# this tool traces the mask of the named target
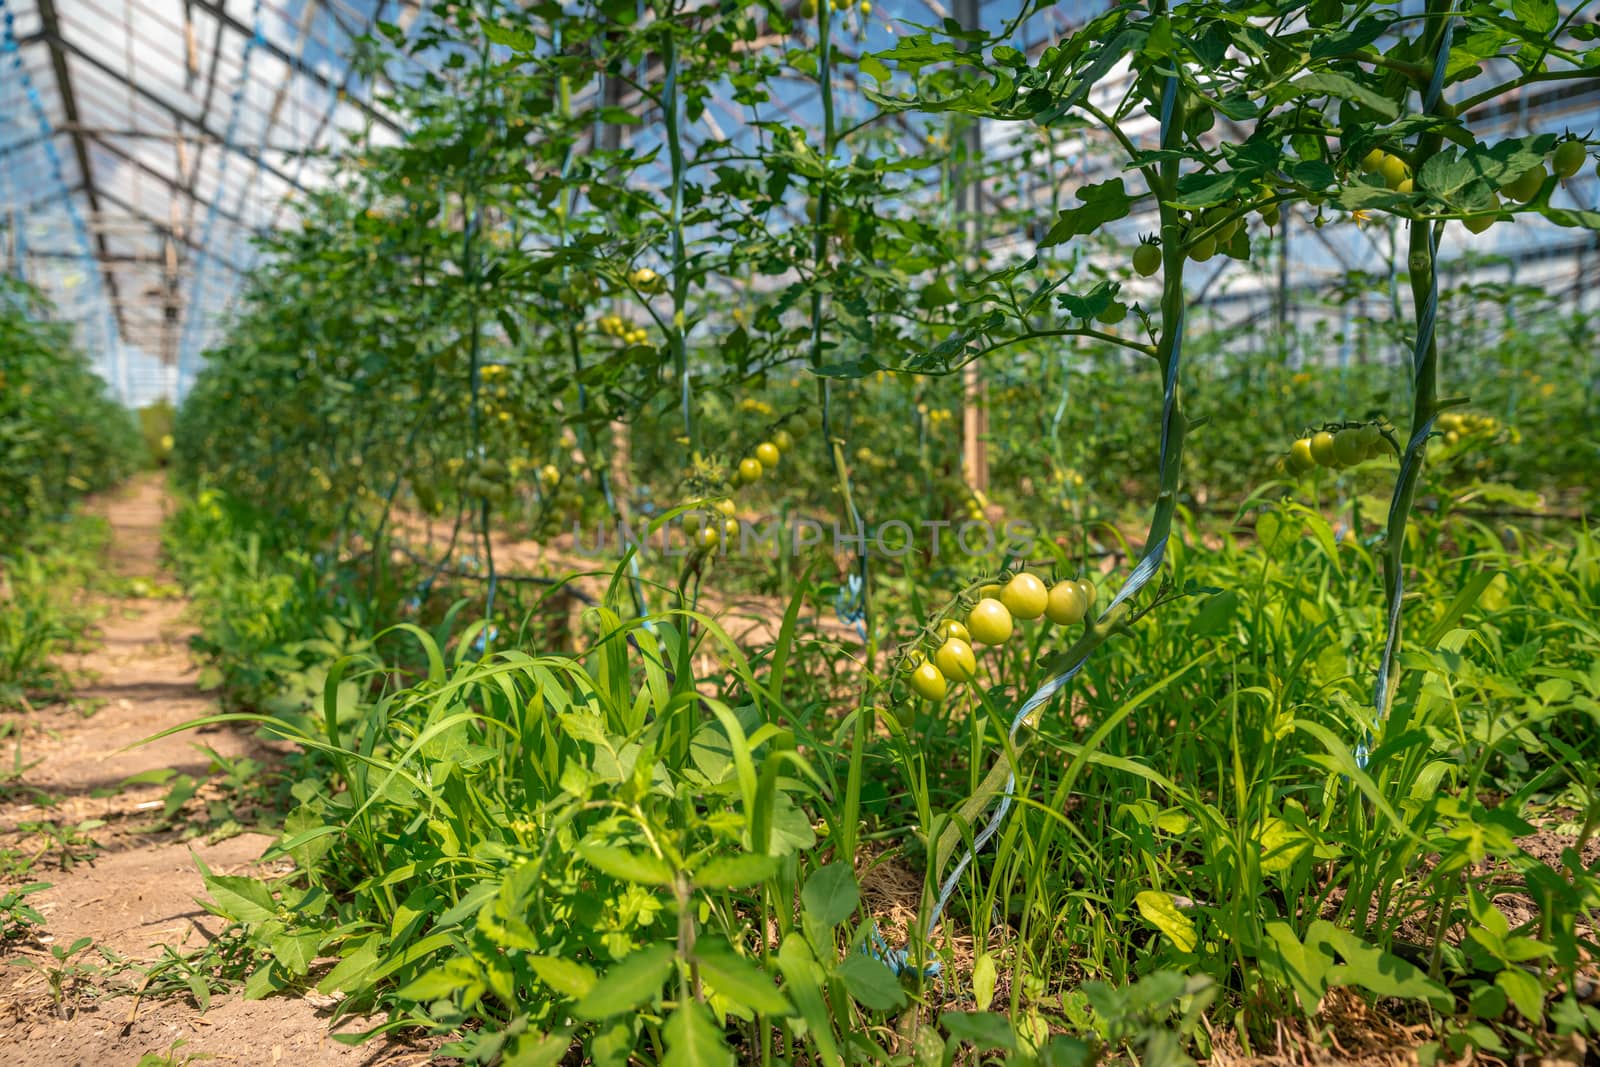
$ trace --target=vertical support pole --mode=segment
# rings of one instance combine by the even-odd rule
[[[631,470],[631,435],[629,424],[622,420],[612,420],[610,428],[611,445],[609,459],[609,475],[614,497],[630,502],[632,489]],[[617,151],[622,145],[622,128],[618,123],[597,121],[597,147],[603,153]],[[602,91],[605,105],[614,108],[622,107],[624,81],[618,77],[603,76]]]
[[[962,369],[963,400],[962,415],[963,443],[962,461],[965,480],[973,490],[986,495],[989,485],[989,472],[987,451],[988,417],[985,388],[977,362],[972,362]],[[980,213],[982,198],[982,158],[981,121],[972,119],[962,135],[964,154],[957,177],[958,208],[963,221],[967,256],[966,270],[976,270],[976,255],[982,236]],[[979,0],[954,0],[954,16],[964,29],[979,29]]]

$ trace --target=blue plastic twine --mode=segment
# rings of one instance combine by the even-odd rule
[[[926,922],[924,940],[932,936],[960,878],[1002,826],[1014,804],[1015,768],[1008,775],[996,810],[943,883]],[[1160,446],[1160,470],[1165,470],[1173,433],[1181,355],[1185,309],[1180,303],[1176,322],[1172,324],[1173,341],[1164,372],[1164,392]],[[1103,622],[1114,609],[1141,591],[1161,567],[1170,535],[1168,531],[1149,547],[1100,616]],[[1069,668],[1042,683],[1014,715],[1008,731],[1008,747],[1013,746],[1018,732],[1037,710],[1059,693],[1083,667],[1092,653],[1085,653]],[[1176,76],[1169,76],[1164,87],[1161,112],[1161,144],[1169,145],[1178,84]],[[909,970],[909,948],[880,952],[877,957],[898,975]],[[924,976],[938,973],[937,962],[921,969]]]
[[[1386,612],[1386,639],[1375,682],[1373,724],[1365,733],[1354,754],[1357,766],[1364,771],[1368,766],[1375,733],[1384,724],[1392,694],[1394,660],[1399,646],[1404,582],[1404,531],[1402,527]],[[1392,530],[1401,507],[1401,500],[1421,464],[1426,444],[1437,417],[1437,412],[1413,426],[1389,508],[1387,529]],[[1435,333],[1438,296],[1437,270],[1430,270],[1428,294],[1420,315],[1412,355],[1413,391],[1420,387],[1419,379]],[[1445,69],[1453,38],[1453,16],[1447,20],[1434,67],[1434,72],[1424,100],[1424,112],[1432,111],[1441,95]],[[1442,227],[1441,223],[1429,232],[1430,261],[1436,258]]]

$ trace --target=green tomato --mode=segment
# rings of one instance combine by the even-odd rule
[[[1081,621],[1087,611],[1088,605],[1081,589],[1076,581],[1060,581],[1050,588],[1044,615],[1053,623],[1060,625],[1071,625]]]
[[[1311,438],[1300,438],[1293,442],[1290,447],[1287,461],[1289,468],[1293,473],[1302,474],[1311,470],[1316,466],[1316,461],[1313,456]]]
[[[963,682],[969,681],[976,676],[976,660],[974,651],[969,643],[959,638],[948,638],[934,653],[933,662],[941,674],[950,681]]]
[[[1279,224],[1281,217],[1280,205],[1277,203],[1271,203],[1261,210],[1260,215],[1263,223],[1270,228],[1274,228]]]
[[[1025,620],[1033,620],[1043,615],[1048,603],[1048,592],[1043,582],[1032,574],[1024,572],[1016,575],[1001,589],[1000,602],[1013,617]]]
[[[1310,449],[1313,459],[1320,465],[1326,467],[1332,467],[1336,465],[1337,459],[1334,434],[1326,431],[1319,431],[1310,438]]]
[[[956,619],[945,619],[940,622],[937,628],[937,632],[940,637],[946,639],[958,639],[970,643],[971,636],[966,626]]]
[[[775,469],[779,463],[780,457],[780,450],[776,444],[769,442],[764,442],[755,447],[755,457],[764,470]]]
[[[908,683],[915,693],[928,701],[936,703],[944,699],[948,691],[948,684],[946,678],[932,662],[922,662],[912,672]]]
[[[1197,262],[1203,262],[1209,260],[1215,253],[1217,249],[1217,239],[1213,236],[1204,239],[1191,246],[1189,253],[1190,259]]]
[[[1110,325],[1121,322],[1126,316],[1128,306],[1114,301],[1095,316],[1099,322]]]
[[[1547,174],[1542,164],[1536,164],[1526,170],[1501,190],[1514,200],[1525,203],[1535,198],[1542,187]]]
[[[1359,428],[1339,430],[1334,439],[1334,451],[1337,462],[1342,466],[1352,466],[1362,461],[1367,453],[1367,444],[1363,439]]]
[[[1390,155],[1385,155],[1379,166],[1379,173],[1383,178],[1387,187],[1392,190],[1397,190],[1402,182],[1408,177],[1408,169],[1404,161],[1398,157]]]
[[[747,457],[740,461],[738,468],[738,479],[745,484],[752,484],[758,481],[763,474],[763,466],[760,460],[753,457]]]
[[[1378,172],[1388,154],[1375,147],[1369,151],[1361,160],[1359,166],[1364,173],[1373,173]]]
[[[794,437],[786,430],[780,429],[773,434],[772,443],[780,453],[791,451],[794,446]]]
[[[1141,243],[1134,251],[1132,259],[1134,268],[1139,275],[1146,277],[1152,276],[1160,269],[1162,262],[1161,252],[1157,245],[1149,243]]]
[[[999,600],[986,597],[976,604],[968,615],[966,626],[975,641],[990,645],[1002,644],[1011,637],[1014,627],[1012,616]]]
[[[1564,141],[1556,147],[1552,157],[1552,167],[1557,177],[1563,179],[1569,178],[1578,173],[1587,157],[1587,148],[1583,141],[1575,139]]]

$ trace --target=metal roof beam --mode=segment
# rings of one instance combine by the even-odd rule
[[[226,141],[200,117],[191,115],[155,94],[117,70],[63,37],[57,32],[45,30],[33,37],[49,45],[52,51],[69,53],[119,84],[131,88],[135,93],[175,119],[196,129],[219,144]],[[260,150],[233,143],[231,149],[258,164],[276,177],[303,193],[308,192],[299,182],[284,171],[262,158]]]
[[[97,146],[123,160],[158,182],[173,194],[193,198],[201,208],[212,210],[212,204],[197,193],[185,187],[177,180],[94,134],[88,134],[89,139]],[[214,209],[219,216],[254,233],[265,232],[251,227],[241,217],[218,204]]]
[[[114,206],[144,223],[159,234],[177,242],[197,253],[203,251],[199,243],[186,234],[176,232],[165,224],[154,219],[136,207],[103,190],[102,197]],[[241,275],[245,273],[239,266],[226,258],[211,252],[211,258],[233,272]]]
[[[310,79],[326,90],[333,90],[336,86],[323,75],[303,62],[301,58],[292,54],[269,40],[260,38],[258,45],[296,72]],[[211,15],[236,32],[248,38],[253,35],[251,29],[211,0],[187,0],[192,6]],[[400,125],[361,100],[352,98],[347,101],[380,124],[397,134],[404,132]]]
[[[61,47],[53,44],[49,50],[52,65],[65,120],[68,124],[77,125],[79,121],[77,105],[65,55]],[[70,136],[84,187],[84,192],[92,214],[98,216],[101,210],[86,140],[82,134],[72,132]],[[126,325],[119,304],[119,295],[114,274],[103,264],[110,253],[106,238],[101,234],[94,237],[102,264],[102,277],[109,297],[113,304],[113,312],[120,333]],[[37,7],[42,32],[60,41],[60,26],[54,0],[38,0]]]

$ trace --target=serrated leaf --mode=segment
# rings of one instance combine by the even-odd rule
[[[1268,94],[1275,105],[1299,97],[1331,97],[1348,100],[1372,111],[1385,121],[1392,121],[1399,116],[1399,106],[1397,102],[1378,93],[1349,76],[1330,71],[1313,71],[1288,84],[1277,87]]]
[[[1179,951],[1186,953],[1193,951],[1197,944],[1197,936],[1193,922],[1176,907],[1173,897],[1169,894],[1153,890],[1145,890],[1136,895],[1135,902],[1142,916],[1165,935]]]
[[[515,52],[528,53],[535,51],[541,45],[538,35],[530,31],[505,26],[482,19],[479,24],[484,34],[491,42],[510,48]]]
[[[1082,206],[1063,210],[1038,247],[1045,248],[1059,244],[1075,236],[1091,233],[1107,223],[1126,217],[1132,205],[1122,178],[1114,178],[1105,182],[1080,188],[1077,195],[1083,202]]]
[[[631,1011],[655,997],[661,990],[673,967],[675,951],[671,944],[657,943],[635,952],[616,964],[573,1004],[572,1013],[580,1018],[593,1021]]]
[[[1547,34],[1555,30],[1559,22],[1559,12],[1555,0],[1513,0],[1512,13],[1514,18],[1535,34]]]

